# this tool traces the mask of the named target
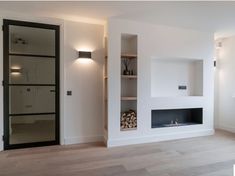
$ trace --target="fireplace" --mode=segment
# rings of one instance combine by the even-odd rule
[[[156,110],[152,110],[151,115],[151,120],[152,128],[172,127],[191,125],[202,124],[203,122],[203,108],[191,108],[189,109],[166,109]]]

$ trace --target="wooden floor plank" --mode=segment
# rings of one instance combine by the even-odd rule
[[[211,136],[202,137],[178,140],[163,142],[135,145],[111,148],[107,148],[101,143],[95,143],[76,145],[43,147],[26,149],[4,151],[0,153],[0,176],[86,176],[232,176],[232,167],[235,162],[235,134],[222,131],[217,131],[215,135]]]

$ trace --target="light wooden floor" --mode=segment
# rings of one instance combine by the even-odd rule
[[[233,176],[232,172],[233,164],[235,164],[235,134],[233,134],[217,130],[216,135],[212,136],[195,138],[155,143],[112,148],[108,149],[101,144],[90,144],[63,146],[55,146],[27,149],[15,150],[0,152],[0,176]]]

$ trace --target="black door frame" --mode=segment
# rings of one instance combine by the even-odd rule
[[[11,20],[7,19],[3,19],[3,92],[4,98],[3,96],[4,102],[3,108],[4,122],[4,134],[3,138],[4,144],[4,150],[11,149],[21,148],[34,147],[52,145],[56,145],[60,143],[60,86],[60,32],[60,26],[56,25],[47,24],[30,22],[22,21]],[[55,136],[55,140],[52,141],[42,142],[25,143],[19,144],[9,144],[9,84],[9,54],[10,56],[9,49],[9,25],[21,26],[48,29],[55,30],[55,56],[53,56],[55,59],[55,94],[56,92],[55,101]],[[39,57],[43,57],[43,56],[39,55],[38,56]],[[36,57],[38,55],[32,55]],[[49,56],[45,56],[44,57],[48,57]],[[36,113],[39,114],[41,113]]]

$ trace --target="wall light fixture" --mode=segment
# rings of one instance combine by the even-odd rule
[[[91,54],[91,52],[87,51],[78,51],[78,59],[92,59]]]

